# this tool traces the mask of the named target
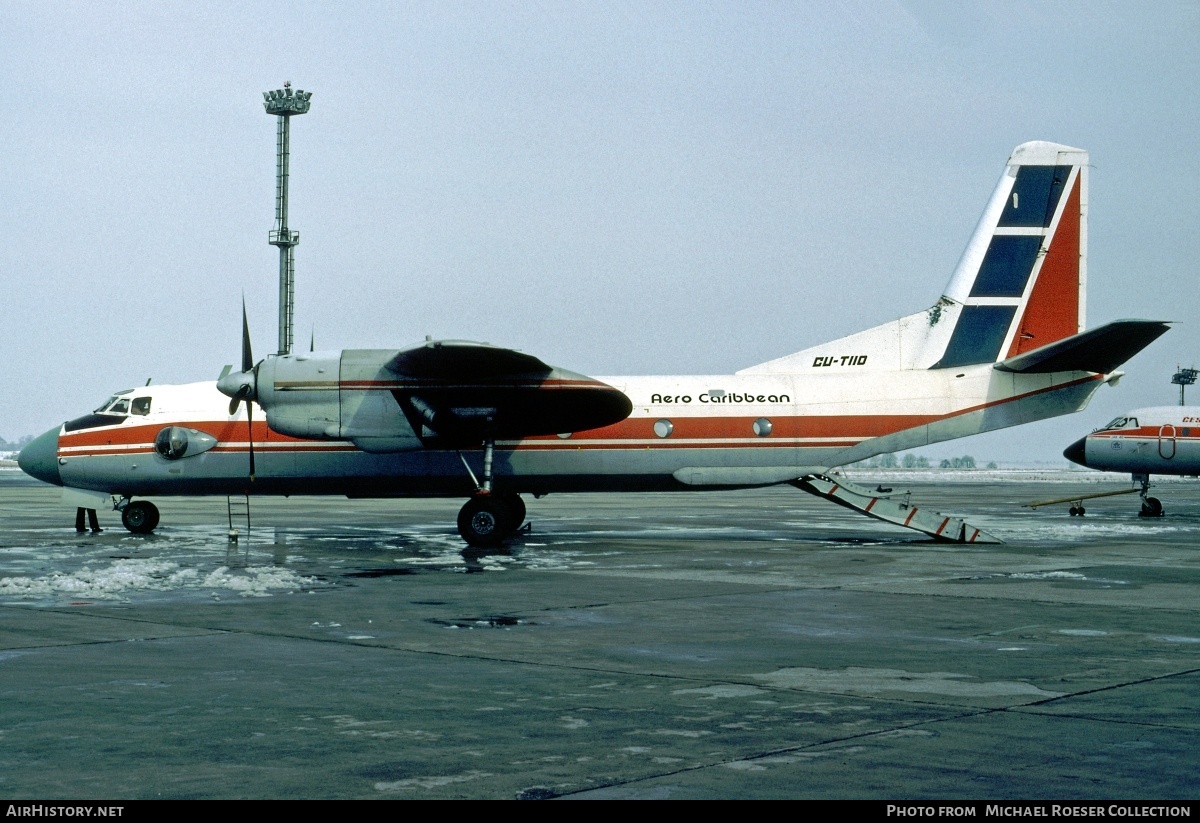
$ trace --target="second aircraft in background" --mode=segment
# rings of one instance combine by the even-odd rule
[[[1095,470],[1129,473],[1140,488],[1142,516],[1159,516],[1164,513],[1160,499],[1148,495],[1151,475],[1200,476],[1200,406],[1162,406],[1136,409],[1117,418],[1069,446],[1063,453],[1072,462]]]

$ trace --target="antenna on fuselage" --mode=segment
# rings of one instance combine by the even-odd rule
[[[294,304],[294,248],[299,242],[299,233],[289,230],[287,219],[290,144],[289,122],[292,116],[309,112],[311,92],[292,90],[290,80],[280,89],[263,93],[266,112],[277,116],[277,184],[274,228],[269,233],[269,244],[279,247],[279,331],[278,354],[285,355],[291,353],[293,342]]]

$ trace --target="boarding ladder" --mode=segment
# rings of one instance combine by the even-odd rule
[[[239,536],[239,527],[244,521],[245,529],[248,535],[250,528],[250,508],[248,495],[229,495],[227,499],[227,506],[229,526],[228,537],[230,543],[238,542]]]
[[[1003,543],[999,539],[961,519],[911,505],[909,501],[909,492],[894,492],[882,488],[873,490],[851,483],[843,477],[833,478],[823,475],[810,475],[791,482],[799,489],[863,513],[871,517],[924,533],[939,541],[965,543]]]

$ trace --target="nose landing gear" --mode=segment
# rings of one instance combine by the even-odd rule
[[[1163,507],[1161,501],[1155,497],[1147,496],[1149,485],[1149,474],[1135,474],[1132,479],[1136,482],[1140,482],[1141,486],[1140,494],[1142,501],[1141,508],[1139,512],[1139,517],[1161,517],[1164,513]]]
[[[127,501],[123,506],[117,505],[121,512],[122,525],[133,534],[151,534],[159,523],[160,515],[158,508],[148,501]]]

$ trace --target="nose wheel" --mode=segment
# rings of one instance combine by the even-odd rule
[[[122,525],[133,534],[150,534],[159,524],[160,517],[159,510],[154,504],[147,501],[134,501],[126,504],[121,510]]]

